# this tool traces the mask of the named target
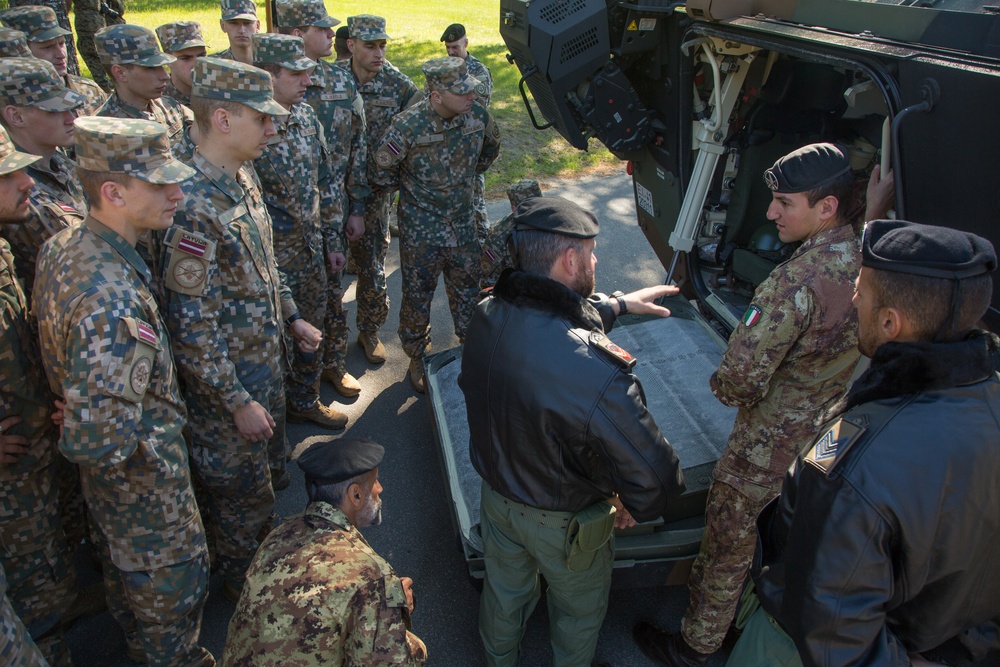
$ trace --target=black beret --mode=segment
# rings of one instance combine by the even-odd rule
[[[341,39],[346,40],[350,38],[350,34],[348,26],[346,24],[339,27],[336,32],[335,36],[337,39]]]
[[[340,439],[329,436],[323,436],[315,442],[298,457],[298,465],[303,471],[307,480],[322,485],[345,481],[375,469],[383,460],[384,448],[370,439]]]
[[[830,143],[818,143],[808,145],[794,151],[777,160],[772,167],[764,172],[764,180],[768,188],[778,193],[798,193],[810,191],[831,183],[837,178],[851,171],[851,166],[845,151],[840,147]]]
[[[534,229],[577,238],[594,238],[599,232],[599,224],[596,217],[573,202],[562,197],[554,196],[550,197],[534,197],[523,200],[514,210],[514,222],[518,230]]]
[[[442,35],[440,39],[441,42],[454,42],[466,36],[466,30],[464,25],[455,23],[448,26]]]
[[[958,280],[991,272],[996,268],[997,260],[993,245],[988,240],[976,235],[951,228],[919,224],[901,220],[876,220],[866,223],[862,243],[862,266],[881,270],[935,278]]]

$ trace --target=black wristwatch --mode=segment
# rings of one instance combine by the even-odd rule
[[[619,305],[619,316],[624,315],[628,313],[628,309],[624,293],[619,290],[613,292],[610,296],[616,299]]]
[[[290,327],[295,321],[303,319],[300,313],[298,311],[285,319],[285,323],[286,327]]]

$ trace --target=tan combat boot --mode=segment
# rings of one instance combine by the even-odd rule
[[[349,398],[359,395],[361,391],[361,386],[358,380],[348,372],[335,368],[325,368],[322,373],[322,379],[332,384],[338,393],[342,396]]]
[[[408,373],[411,384],[416,391],[420,393],[425,393],[425,373],[421,357],[420,358],[411,359]]]
[[[357,343],[364,349],[367,360],[371,363],[376,364],[380,364],[386,361],[386,351],[384,346],[375,333],[371,332],[359,332]]]
[[[290,403],[287,407],[286,416],[287,421],[293,423],[303,423],[308,421],[329,429],[336,430],[344,429],[348,421],[348,416],[331,405],[329,407],[318,400],[311,409],[304,411],[295,410]]]

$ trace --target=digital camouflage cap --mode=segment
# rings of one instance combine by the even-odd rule
[[[24,32],[29,42],[42,42],[73,34],[59,25],[53,8],[36,5],[28,5],[9,9],[0,13],[0,20],[8,27]]]
[[[27,44],[27,37],[24,32],[12,28],[4,27],[0,27],[0,58],[25,57],[33,57],[31,52]]]
[[[523,200],[533,197],[540,197],[542,194],[538,181],[531,179],[524,179],[516,182],[506,189],[509,201],[512,207],[517,207]]]
[[[150,120],[91,116],[77,118],[74,123],[74,135],[77,164],[79,168],[97,172],[106,172],[126,174],[154,184],[172,184],[181,182],[196,174],[195,170],[174,158],[170,152],[166,126]]]
[[[293,71],[303,71],[316,67],[317,63],[305,56],[303,37],[270,33],[258,33],[253,36],[254,52],[254,58],[256,62],[265,63],[274,63]]]
[[[220,2],[222,17],[222,21],[237,20],[257,20],[257,12],[255,3],[251,0],[221,0]]]
[[[323,0],[276,0],[275,7],[276,14],[275,21],[279,27],[286,28],[307,27],[311,26],[325,28],[337,26],[342,22],[328,14]]]
[[[262,113],[281,116],[288,115],[288,111],[273,99],[273,89],[270,74],[264,70],[236,61],[211,57],[197,58],[192,75],[192,89],[191,96],[212,99],[238,102]]]
[[[468,74],[466,60],[454,57],[443,57],[427,61],[422,67],[425,77],[428,90],[433,91],[445,90],[461,95],[473,92],[480,83],[478,79]]]
[[[105,27],[96,33],[95,41],[100,61],[106,66],[115,65],[136,65],[144,67],[157,67],[175,62],[176,58],[161,51],[155,34],[147,28],[129,24],[122,24]]]
[[[0,103],[18,106],[28,106],[51,112],[62,112],[75,110],[86,102],[86,97],[68,88],[51,63],[37,58],[0,58]]]
[[[5,176],[19,170],[27,167],[42,159],[43,157],[18,151],[10,140],[5,129],[0,126],[0,176]]]
[[[366,41],[388,40],[390,38],[385,31],[386,22],[384,18],[377,16],[365,14],[361,15],[353,16],[347,18],[349,33],[351,38]]]
[[[204,41],[200,24],[194,21],[180,21],[162,25],[156,28],[156,34],[164,52],[171,53],[195,47],[208,47]]]

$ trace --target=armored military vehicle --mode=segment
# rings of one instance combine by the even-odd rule
[[[771,197],[761,175],[779,156],[812,141],[834,141],[848,148],[858,181],[857,216],[861,217],[865,181],[876,164],[894,176],[896,218],[961,227],[992,239],[1000,248],[1000,196],[994,163],[1000,152],[1000,133],[993,128],[1000,102],[1000,8],[962,0],[904,0],[896,4],[850,0],[664,0],[501,0],[500,30],[520,75],[520,89],[527,111],[538,130],[553,128],[571,145],[584,150],[595,139],[626,163],[633,180],[638,223],[663,265],[667,280],[682,286],[684,298],[670,305],[675,315],[668,320],[635,323],[615,330],[614,339],[648,363],[637,366],[652,412],[683,462],[689,490],[667,518],[617,536],[616,581],[684,581],[686,568],[676,566],[698,554],[705,497],[714,462],[723,449],[734,417],[707,392],[708,378],[717,365],[727,337],[746,310],[755,287],[795,249],[778,239],[776,226],[765,217]],[[468,461],[468,432],[461,395],[455,387],[461,349],[431,358],[429,387],[460,542],[473,576],[483,576],[478,532],[478,478]],[[985,324],[1000,331],[999,288]]]

